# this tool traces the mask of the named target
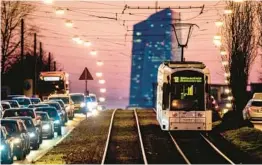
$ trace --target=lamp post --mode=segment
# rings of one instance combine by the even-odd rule
[[[195,24],[189,23],[174,23],[176,24],[171,24],[174,30],[177,42],[178,42],[178,46],[181,47],[181,62],[185,61],[184,56],[184,48],[187,47],[189,39],[190,35],[191,36],[193,28],[193,26],[197,26],[199,29],[199,26]],[[179,36],[178,35],[177,30],[182,30],[183,26],[184,28],[188,28],[188,32],[186,37],[187,37],[184,43],[183,43],[179,40]],[[180,29],[176,29],[176,27],[180,27]],[[180,38],[181,39],[182,39],[181,35]]]

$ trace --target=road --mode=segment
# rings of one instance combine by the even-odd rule
[[[80,114],[76,114],[74,119],[73,120],[69,120],[66,124],[66,126],[62,128],[62,136],[57,136],[56,134],[54,138],[49,140],[50,139],[44,139],[43,142],[38,150],[31,150],[30,154],[28,155],[24,161],[14,161],[13,165],[14,164],[26,164],[30,163],[36,159],[37,158],[42,156],[51,148],[62,140],[64,140],[61,138],[64,138],[69,132],[70,131],[77,126],[80,122],[81,121],[85,119],[85,116]]]

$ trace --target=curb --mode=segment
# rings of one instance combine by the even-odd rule
[[[34,163],[44,156],[46,154],[60,143],[75,129],[81,122],[85,120],[85,119],[81,121],[77,124],[77,125],[70,130],[62,137],[60,137],[62,138],[58,140],[55,144],[55,145],[52,146],[45,151],[37,157],[34,159],[28,162],[30,163]]]

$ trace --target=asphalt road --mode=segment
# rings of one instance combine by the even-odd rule
[[[66,124],[67,125],[62,128],[62,136],[57,136],[56,133],[54,138],[49,140],[50,139],[44,139],[43,142],[38,150],[31,150],[30,154],[28,155],[24,161],[14,161],[13,165],[14,164],[26,164],[30,163],[39,157],[43,156],[48,150],[61,141],[63,137],[67,136],[67,135],[72,129],[76,127],[79,122],[85,119],[85,116],[80,114],[76,114],[74,119],[73,120],[69,120]]]

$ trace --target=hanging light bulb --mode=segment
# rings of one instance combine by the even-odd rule
[[[215,22],[215,24],[218,28],[219,27],[223,26],[224,23],[221,21],[219,20]]]
[[[222,61],[222,65],[225,66],[227,66],[229,64],[228,61]]]
[[[230,73],[225,73],[224,76],[226,77],[230,77]]]
[[[100,88],[100,92],[103,93],[107,92],[106,91],[106,88]]]
[[[79,38],[80,39],[76,40],[76,43],[80,45],[83,44],[84,41],[83,40]]]
[[[233,96],[228,96],[227,100],[228,99],[230,101],[234,100],[233,99]]]
[[[224,83],[229,84],[229,81],[227,80],[224,81],[226,82]]]
[[[75,36],[71,39],[76,42],[81,39],[77,36]]]
[[[57,8],[55,11],[56,15],[64,15],[65,14],[65,10],[61,8]]]
[[[105,80],[99,80],[99,84],[105,84]]]
[[[223,11],[225,12],[223,13],[228,15],[233,13],[234,12],[230,9],[226,9]]]
[[[73,26],[73,22],[70,20],[66,20],[65,23],[66,27],[72,28]]]
[[[220,53],[223,57],[224,56],[228,54],[227,53],[225,50],[221,50]]]
[[[213,39],[214,40],[221,40],[222,36],[221,38],[221,35],[215,35]]]
[[[42,1],[46,4],[52,4],[53,2],[53,0],[44,0]]]
[[[97,64],[99,66],[101,66],[105,64],[101,61],[97,61],[96,65]]]
[[[97,55],[97,52],[93,50],[90,52],[90,55],[95,56]]]
[[[96,75],[98,77],[102,77],[103,75],[103,73],[101,72],[97,72]]]
[[[222,44],[221,40],[213,40],[214,45],[218,47],[220,47]]]
[[[85,41],[84,44],[84,46],[88,47],[91,46],[91,42],[89,41]]]
[[[226,88],[225,91],[226,94],[228,94],[232,91],[230,89]]]
[[[241,3],[245,1],[246,0],[232,0],[235,2]]]

